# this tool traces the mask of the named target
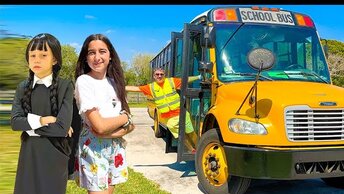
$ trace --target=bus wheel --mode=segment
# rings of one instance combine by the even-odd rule
[[[221,144],[219,135],[216,129],[211,129],[201,136],[197,149],[196,156],[196,160],[195,165],[198,179],[200,183],[204,189],[208,194],[240,194],[245,193],[250,184],[250,179],[234,176],[229,175],[228,167],[224,150],[223,146]]]
[[[344,177],[334,177],[332,178],[321,178],[327,185],[338,188],[344,189],[344,184],[343,186],[344,178]]]
[[[159,123],[159,120],[157,112],[155,110],[154,117],[154,133],[155,137],[160,138],[164,136],[164,134],[162,130],[161,131],[161,127]]]

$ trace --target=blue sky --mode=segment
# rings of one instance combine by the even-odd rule
[[[196,16],[211,8],[220,6],[222,5],[0,5],[0,30],[7,30],[11,33],[33,36],[39,33],[46,32],[50,33],[57,37],[62,44],[68,44],[74,46],[78,52],[83,42],[88,35],[96,33],[102,33],[109,37],[116,49],[119,55],[121,60],[130,63],[133,56],[140,53],[154,55],[168,43],[172,31],[181,31],[184,24],[189,22]],[[287,10],[303,13],[309,15],[313,20],[317,28],[321,38],[329,39],[333,39],[344,42],[344,5],[267,5],[267,7],[281,8]]]

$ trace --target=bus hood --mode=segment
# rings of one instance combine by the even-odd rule
[[[344,108],[344,88],[328,84],[307,82],[276,82],[272,81],[270,82],[266,81],[257,83],[257,102],[264,100],[273,102],[273,106],[283,106],[281,107],[296,105],[307,105],[313,108],[325,108],[330,105],[333,105],[330,107]],[[252,82],[238,82],[236,83],[226,84],[219,87],[218,90],[218,99],[222,101],[223,100],[230,100],[234,104],[240,105],[241,103],[249,92],[254,83]],[[248,98],[247,100],[245,104],[248,104]],[[332,104],[326,102],[333,102]]]
[[[250,95],[244,103],[243,102],[255,82],[239,82],[220,85],[217,89],[217,94],[215,103],[209,112],[215,116],[218,122],[224,141],[233,143],[251,145],[278,146],[286,146],[319,145],[319,141],[324,145],[344,144],[344,141],[333,140],[324,140],[320,141],[314,140],[297,141],[291,140],[286,124],[286,113],[292,109],[305,110],[307,115],[309,110],[320,110],[339,111],[339,117],[344,117],[340,111],[344,112],[344,88],[328,84],[307,82],[295,82],[287,81],[283,82],[271,81],[266,81],[262,82],[258,82],[257,89],[257,108],[252,104],[248,103]],[[267,134],[263,135],[241,134],[231,131],[229,127],[229,121],[233,118],[260,123],[267,129]],[[328,113],[321,113],[326,118]]]

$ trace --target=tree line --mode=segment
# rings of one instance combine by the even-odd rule
[[[28,43],[29,39],[25,37],[5,37],[0,39],[0,49],[1,53],[0,58],[0,90],[14,90],[19,82],[25,79],[28,75],[28,67],[25,58],[25,50]],[[138,54],[132,57],[131,64],[121,61],[125,76],[125,81],[127,85],[141,85],[149,83],[151,79],[150,61],[154,56],[150,54]],[[339,41],[322,39],[321,42],[323,45],[328,44],[328,58],[329,68],[333,84],[344,87],[344,43]],[[60,74],[62,77],[74,80],[74,71],[78,56],[75,48],[69,45],[62,45],[63,65]]]
[[[333,84],[339,86],[344,87],[344,43],[336,40],[328,40],[322,39],[321,42],[322,45],[327,45],[328,47],[328,56],[327,60],[329,64],[329,69]]]
[[[27,63],[25,59],[25,53],[26,47],[30,39],[26,38],[16,37],[6,37],[4,38],[0,38],[0,53],[1,51],[0,60],[0,90],[14,90],[18,84],[28,76],[28,67]],[[149,54],[138,54],[133,57],[131,65],[122,61],[121,64],[123,68],[125,76],[125,81],[127,85],[141,85],[145,84],[149,82],[151,78],[150,73],[150,67],[149,63],[153,56]],[[62,68],[60,72],[61,77],[69,79],[74,80],[75,67],[78,59],[78,54],[75,48],[69,45],[61,45],[62,49],[62,62],[63,60]]]

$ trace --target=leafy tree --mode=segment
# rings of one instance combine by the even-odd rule
[[[136,80],[136,76],[135,73],[128,63],[124,61],[122,61],[121,64],[122,67],[124,72],[125,82],[126,85],[135,85]]]
[[[149,83],[151,80],[151,71],[150,62],[153,58],[153,55],[147,54],[138,54],[133,57],[132,68],[129,70],[132,71],[136,76],[135,86],[136,85],[143,85]]]
[[[28,74],[28,65],[25,58],[25,53],[27,45],[30,39],[24,38],[12,37],[0,38],[0,53],[1,51],[0,60],[0,90],[14,90],[21,81],[27,78]],[[62,68],[60,72],[61,77],[67,78],[69,79],[74,80],[74,74],[76,62],[78,57],[76,53],[74,48],[68,45],[62,45],[62,56],[63,64]]]
[[[333,84],[339,86],[344,87],[344,76],[332,76],[332,80]]]
[[[14,90],[19,83],[28,76],[28,66],[25,57],[25,53],[26,47],[30,39],[20,38],[16,37],[16,38],[9,37],[5,37],[0,39],[0,78],[0,90]]]
[[[125,84],[128,85],[136,85],[137,79],[137,77],[133,69],[133,68],[130,69],[124,72],[125,80]]]
[[[339,55],[344,57],[344,43],[336,40],[330,40],[322,39],[321,42],[322,45],[325,45],[327,42],[328,48],[328,52],[332,54]]]
[[[330,73],[333,84],[339,86],[344,87],[344,56],[342,56],[338,54],[329,54],[328,60]]]
[[[62,59],[63,63],[62,68],[60,71],[60,75],[61,77],[75,81],[74,78],[75,71],[76,65],[78,58],[78,54],[77,56],[75,48],[69,45],[62,45]]]
[[[344,43],[339,41],[322,39],[321,42],[322,46],[327,44],[328,48],[328,55],[327,62],[328,60],[329,69],[333,84],[339,86],[344,87]]]
[[[128,71],[130,65],[126,62],[124,61],[122,61],[121,64],[122,68],[124,72]]]
[[[344,56],[342,56],[339,54],[329,54],[328,60],[329,66],[329,68],[331,75],[336,76],[344,76]]]

